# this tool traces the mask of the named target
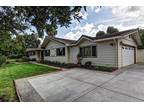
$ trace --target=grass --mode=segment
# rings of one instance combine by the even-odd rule
[[[0,67],[0,97],[3,97],[4,101],[17,101],[17,98],[15,89],[14,85],[13,80],[21,78],[29,77],[31,76],[38,75],[51,72],[55,71],[57,69],[55,69],[48,67],[34,64],[26,63],[10,63],[8,64],[3,65],[5,66]]]

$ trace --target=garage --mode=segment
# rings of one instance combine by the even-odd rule
[[[130,46],[122,46],[122,66],[127,66],[135,63],[135,48]]]

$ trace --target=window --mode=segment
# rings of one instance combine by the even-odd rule
[[[92,46],[92,56],[97,57],[97,47],[96,46]]]
[[[45,54],[44,52],[45,56],[50,56],[50,50],[45,50]]]
[[[80,50],[80,55],[83,57],[97,57],[97,47],[95,46],[87,46],[85,47],[81,47]]]
[[[59,56],[65,56],[65,48],[64,47],[62,48],[57,48],[56,51],[56,55]]]
[[[85,47],[84,48],[84,57],[92,56],[91,55],[91,47],[89,46]]]

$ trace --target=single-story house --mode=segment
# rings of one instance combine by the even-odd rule
[[[39,51],[42,51],[41,56],[40,58],[44,60],[61,62],[62,63],[72,63],[76,64],[78,63],[78,59],[77,58],[79,54],[81,57],[81,63],[84,64],[89,61],[94,65],[99,65],[113,67],[121,68],[122,67],[137,63],[137,49],[142,43],[139,34],[139,30],[137,29],[130,29],[132,30],[127,30],[111,34],[101,35],[103,36],[89,37],[91,36],[82,35],[77,41],[59,38],[46,36],[41,46],[42,49]]]

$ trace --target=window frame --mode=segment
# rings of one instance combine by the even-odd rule
[[[50,49],[46,49],[48,50],[44,50],[44,56],[47,56],[45,57],[50,56]],[[46,53],[46,51],[47,51],[47,52]]]
[[[56,48],[56,56],[65,56],[66,55],[65,51],[65,47],[59,47],[61,48]]]
[[[83,46],[79,47],[79,51],[82,58],[97,58],[98,54],[97,55],[97,45],[89,45],[87,46]],[[85,49],[87,48],[90,47],[90,55],[86,56],[85,53]],[[94,57],[93,53],[93,47],[95,47],[96,48],[95,52],[96,50],[95,54],[96,53]]]

